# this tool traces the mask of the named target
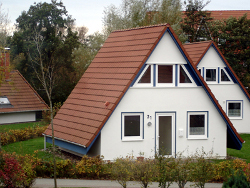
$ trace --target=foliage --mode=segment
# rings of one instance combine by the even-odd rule
[[[73,65],[76,70],[77,70],[76,75],[76,80],[79,80],[90,64],[102,46],[104,42],[105,38],[104,35],[98,32],[95,33],[86,37],[85,38],[82,44],[79,48],[74,50],[72,55],[73,55],[74,59],[73,57],[74,64]]]
[[[11,124],[1,125],[0,128],[0,132],[8,132],[10,130],[15,130],[24,129],[29,127],[32,128],[37,127],[41,127],[45,125],[40,122],[29,122],[27,123],[21,123]]]
[[[42,98],[47,99],[44,89],[44,85],[40,83],[41,79],[41,75],[40,62],[43,62],[43,67],[42,71],[44,71],[46,81],[52,84],[54,88],[51,88],[53,102],[64,102],[76,84],[75,75],[75,71],[73,65],[73,58],[72,54],[74,49],[79,47],[80,43],[79,44],[77,33],[71,30],[74,20],[67,13],[66,9],[61,1],[52,0],[51,3],[36,3],[30,7],[28,11],[23,11],[21,15],[17,19],[17,30],[14,34],[11,41],[12,56],[17,60],[17,68],[27,80],[38,92]],[[46,88],[49,87],[47,84]]]
[[[84,155],[81,160],[81,161],[76,164],[76,170],[77,176],[81,178],[84,177],[94,178],[98,178],[104,174],[103,161],[103,157],[102,156],[90,157],[86,156],[88,155]]]
[[[8,28],[10,21],[10,19],[8,13],[7,14],[3,8],[2,10],[2,3],[0,3],[0,46],[3,47],[7,47],[7,39],[10,33],[10,28]]]
[[[219,181],[227,181],[230,176],[232,176],[232,173],[237,171],[246,169],[247,165],[245,161],[239,159],[235,159],[233,160],[229,160],[223,161],[219,163],[214,165],[214,180]]]
[[[163,188],[167,187],[168,188],[174,181],[174,175],[173,177],[174,168],[175,168],[173,160],[176,160],[172,157],[166,157],[162,155],[157,154],[155,157],[156,161],[157,169],[158,173],[157,175],[158,179],[157,179],[159,183],[159,187]]]
[[[138,160],[134,161],[132,168],[134,180],[140,182],[141,186],[145,188],[147,188],[149,183],[153,181],[155,179],[156,171],[157,173],[156,165],[156,161],[152,159],[145,159],[143,160]]]
[[[181,18],[181,4],[180,0],[123,0],[122,5],[118,8],[113,5],[110,6],[105,9],[103,21],[104,25],[104,33],[107,37],[112,31],[116,30],[132,28],[165,23],[169,23],[176,33],[181,36],[181,30],[180,26]]]
[[[1,143],[2,145],[6,145],[12,143],[20,141],[29,140],[27,139],[35,138],[43,135],[41,134],[46,130],[47,126],[40,127],[38,126],[36,127],[28,127],[24,129],[16,130],[11,130],[7,132],[1,133]]]
[[[173,165],[174,169],[173,171],[174,181],[178,184],[179,188],[184,188],[184,187],[187,182],[187,181],[191,180],[190,174],[191,168],[191,157],[189,156],[185,157],[181,154],[183,153],[179,153],[176,158],[177,159],[173,160]]]
[[[67,160],[57,160],[56,163],[56,167],[57,171],[56,172],[56,176],[59,178],[75,178],[74,173],[75,175],[75,169],[74,169],[72,161],[71,162],[68,158]],[[36,172],[38,177],[50,177],[50,178],[54,177],[54,165],[52,160],[48,161],[40,159],[37,159],[37,161]]]
[[[25,177],[21,182],[22,187],[26,187],[24,188],[31,187],[34,183],[36,176],[37,178],[35,169],[36,167],[36,158],[34,156],[28,155],[17,155],[17,158],[19,162],[22,167],[22,169],[24,173]]]
[[[250,47],[250,43],[249,39],[250,33],[250,21],[246,14],[243,16],[238,18],[231,17],[226,20],[219,20],[210,23],[210,30],[214,39],[214,42],[218,44],[218,46],[228,62],[235,72],[240,79],[244,86],[250,88]]]
[[[21,185],[21,181],[22,183],[25,179],[25,175],[21,165],[18,161],[15,154],[10,154],[0,152],[0,183],[4,185],[4,187],[11,188],[17,187]]]
[[[244,174],[242,170],[239,171],[235,173],[237,174],[232,173],[234,174],[225,182],[223,184],[222,188],[249,188],[250,186],[245,175]]]
[[[191,156],[192,160],[191,169],[192,169],[190,174],[191,178],[191,180],[195,182],[195,186],[200,188],[204,188],[206,183],[212,179],[214,175],[214,165],[211,160],[213,157],[212,158],[213,151],[211,151],[207,153],[204,150],[204,148],[202,148],[201,151],[197,150],[194,155]]]
[[[203,3],[203,0],[188,0],[188,3],[186,0],[184,1],[185,9],[183,22],[181,25],[183,31],[188,37],[188,41],[192,43],[192,42],[196,42],[204,40],[209,40],[211,39],[209,30],[207,26],[207,22],[211,21],[212,19],[210,16],[211,13],[203,10],[204,8],[210,1],[208,1],[205,3]]]
[[[42,115],[43,117],[42,122],[46,124],[49,124],[51,120],[51,114],[49,110],[45,111],[44,110]],[[62,105],[62,103],[60,102],[56,103],[54,103],[53,108],[53,117],[55,117],[55,116],[60,109]]]
[[[116,180],[123,188],[126,188],[127,186],[127,182],[131,180],[133,177],[133,173],[132,169],[133,163],[133,158],[131,157],[127,157],[125,158],[117,158],[113,163],[111,167],[111,178]]]

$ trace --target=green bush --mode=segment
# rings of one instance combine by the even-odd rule
[[[134,180],[138,181],[141,185],[143,188],[147,188],[149,183],[153,181],[156,177],[157,171],[156,165],[156,161],[153,159],[146,159],[142,160],[137,160],[132,163],[132,168]]]
[[[159,183],[159,187],[163,188],[170,187],[170,186],[174,181],[174,174],[173,174],[175,166],[173,165],[176,164],[172,161],[175,160],[173,157],[166,157],[162,155],[158,155],[158,154],[155,156],[157,168],[157,179],[156,179]]]
[[[28,127],[24,129],[16,130],[9,130],[8,132],[0,133],[1,135],[1,143],[2,145],[6,145],[12,143],[26,140],[38,137],[41,137],[43,132],[46,130],[47,126],[45,126],[41,127],[37,126],[33,128],[29,127]]]
[[[214,176],[214,170],[213,172],[214,166],[214,165],[211,160],[212,158],[213,160],[212,153],[213,152],[210,152],[206,153],[202,147],[202,149],[201,151],[197,150],[195,154],[191,156],[192,162],[191,164],[190,179],[191,180],[195,182],[195,186],[200,188],[204,188],[206,183],[211,180]]]
[[[118,158],[112,163],[111,168],[111,178],[116,180],[123,188],[126,188],[127,186],[127,182],[131,180],[133,177],[132,164],[133,166],[133,158],[131,157],[128,157],[124,158]]]
[[[233,175],[225,182],[223,184],[222,188],[248,188],[250,187],[246,177],[243,172],[242,170],[238,171],[236,173],[232,173]]]
[[[190,173],[192,167],[191,164],[191,157],[184,157],[180,152],[180,155],[179,153],[174,161],[173,159],[173,168],[174,166],[173,173],[174,181],[178,184],[179,188],[183,188],[187,182],[191,180]]]
[[[90,157],[89,157],[85,155],[85,156],[82,157],[81,161],[77,162],[76,167],[76,175],[81,178],[85,177],[92,178],[99,178],[105,175],[105,170],[104,166],[103,157],[102,156]]]

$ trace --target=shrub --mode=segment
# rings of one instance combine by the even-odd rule
[[[241,170],[243,171],[247,169],[247,165],[246,162],[240,159],[235,159],[233,160],[229,160],[223,161],[219,163],[214,165],[214,180],[219,181],[224,181],[222,182],[229,180],[227,179],[233,175],[231,174],[240,170]]]
[[[213,178],[214,174],[213,167],[214,166],[212,162],[211,163],[212,156],[212,152],[210,152],[206,153],[202,147],[202,150],[200,151],[197,150],[195,154],[191,156],[191,157],[193,161],[191,164],[190,179],[195,182],[195,186],[200,188],[204,188],[206,183]]]
[[[1,134],[1,143],[2,145],[6,145],[12,143],[20,141],[22,141],[37,137],[41,137],[43,132],[46,130],[47,126],[44,126],[42,127],[37,126],[33,128],[32,127],[28,127],[24,129],[16,130],[11,130],[7,132]]]
[[[22,167],[23,172],[24,172],[25,177],[26,178],[22,179],[21,184],[22,186],[27,188],[32,186],[36,177],[36,170],[35,172],[36,164],[36,158],[34,156],[28,155],[23,156],[19,155],[17,158],[19,162]]]
[[[102,161],[103,157],[102,156],[90,157],[89,157],[85,155],[85,156],[82,157],[81,161],[76,164],[76,174],[80,177],[98,178],[104,175],[103,160]]]
[[[0,152],[0,183],[4,185],[4,187],[8,188],[12,188],[20,186],[25,179],[25,174],[22,168],[22,167],[18,161],[15,154],[9,154]]]
[[[178,184],[179,188],[183,188],[187,182],[187,181],[191,180],[190,176],[191,164],[191,158],[189,157],[183,157],[182,154],[178,154],[175,160],[173,160],[173,168],[174,166],[173,173],[174,181]]]
[[[153,179],[155,179],[156,174],[157,170],[156,165],[156,161],[152,159],[146,159],[142,160],[137,160],[133,162],[132,168],[134,179],[139,182],[143,186],[141,187],[147,188],[149,183],[153,181]]]
[[[131,180],[133,176],[132,173],[132,168],[133,162],[131,157],[127,157],[125,158],[117,158],[114,162],[111,167],[111,175],[112,179],[114,179],[124,188],[128,187],[127,186],[127,181]]]
[[[247,183],[247,179],[242,170],[240,170],[235,173],[232,172],[232,176],[225,182],[223,184],[222,188],[248,188],[250,187],[248,181]]]
[[[72,162],[68,159],[66,160],[61,160],[56,162],[57,176],[59,178],[72,178],[74,175],[74,170]]]
[[[159,187],[163,188],[170,187],[170,186],[174,181],[173,175],[174,169],[175,168],[173,160],[176,160],[173,157],[167,158],[162,155],[156,155],[155,157],[156,161],[158,174],[157,175],[157,180],[159,183]]]

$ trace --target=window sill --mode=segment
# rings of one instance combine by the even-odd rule
[[[143,139],[122,139],[122,142],[139,142],[143,141]]]
[[[186,139],[191,140],[207,140],[209,138],[207,137],[189,137]]]

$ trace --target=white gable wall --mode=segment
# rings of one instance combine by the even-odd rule
[[[186,62],[183,56],[181,55],[179,50],[175,43],[172,39],[169,33],[166,33],[156,47],[153,52],[150,56],[147,61],[147,64],[181,64],[186,63]]]
[[[135,156],[139,156],[139,153],[144,153],[144,157],[153,157],[156,150],[155,146],[158,138],[156,134],[156,112],[170,112],[175,114],[175,135],[173,153],[184,152],[185,155],[190,154],[203,147],[206,152],[213,150],[215,155],[216,154],[222,157],[226,157],[226,124],[220,115],[203,88],[194,86],[196,87],[145,87],[141,88],[135,87],[131,87],[126,93],[106,123],[101,132],[101,155],[103,155],[105,160],[112,160],[118,157]],[[186,64],[185,60],[174,42],[168,33],[166,33],[161,40],[149,58],[146,64]],[[144,139],[135,141],[125,141],[121,139],[122,125],[122,113],[126,112],[142,112],[144,115],[144,133]],[[205,139],[187,139],[187,119],[189,111],[208,111],[208,137]],[[183,136],[179,135],[180,130],[183,130]],[[148,126],[148,122],[152,122],[152,125]]]
[[[215,96],[219,102],[225,112],[226,112],[227,105],[226,107],[227,101],[234,100],[243,100],[243,118],[241,119],[230,119],[236,129],[239,133],[250,133],[250,116],[247,114],[250,114],[250,103],[238,84],[231,82],[231,84],[223,83],[222,82],[218,84],[209,84],[208,82],[208,85]],[[198,68],[204,67],[213,68],[221,67],[225,67],[225,65],[217,53],[214,48],[210,48],[201,61],[198,66]]]
[[[200,86],[195,88],[152,88],[148,89],[134,88],[130,88],[117,107],[103,128],[101,134],[101,155],[103,155],[106,160],[112,160],[117,157],[123,156],[124,157],[130,155],[138,156],[140,152],[143,152],[145,157],[155,156],[155,142],[157,138],[155,138],[155,120],[156,112],[176,112],[176,152],[194,153],[197,148],[201,149],[203,146],[205,151],[209,151],[214,150],[214,154],[218,154],[220,156],[226,156],[226,125],[205,92]],[[122,127],[121,126],[121,112],[144,112],[144,139],[140,141],[122,141],[121,136]],[[187,139],[187,111],[208,111],[208,139]],[[183,137],[179,137],[179,129],[183,129]],[[153,124],[150,126],[146,125],[149,121]],[[148,114],[153,119],[147,119]]]

